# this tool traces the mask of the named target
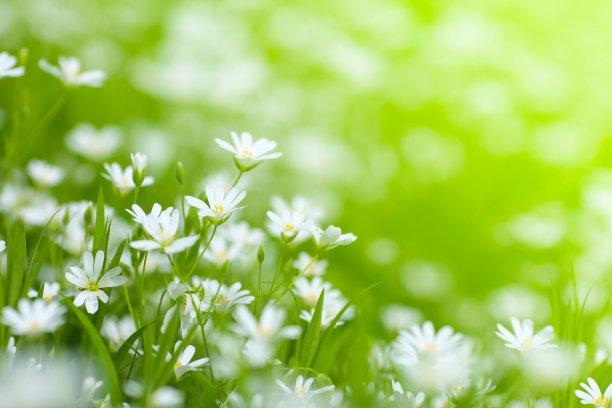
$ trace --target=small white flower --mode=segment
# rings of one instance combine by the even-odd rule
[[[187,345],[178,358],[174,366],[174,370],[177,380],[181,378],[186,372],[196,370],[200,368],[209,362],[209,358],[202,358],[197,360],[191,361],[196,351],[195,347],[191,345]],[[181,344],[180,340],[176,343],[175,349],[179,348]]]
[[[294,286],[296,294],[300,297],[310,306],[314,306],[317,302],[323,289],[325,289],[325,300],[339,296],[339,292],[337,290],[333,290],[331,284],[323,281],[320,277],[316,277],[311,280],[303,277],[296,281]]]
[[[82,156],[90,160],[98,162],[107,159],[120,145],[122,141],[121,131],[118,127],[108,126],[98,130],[92,125],[85,123],[81,123],[74,128],[66,138],[65,144],[69,149]]]
[[[46,302],[48,303],[52,301],[54,297],[56,297],[60,291],[60,287],[59,283],[55,282],[44,282],[43,287],[42,299]]]
[[[321,319],[321,326],[325,328],[329,327],[338,314],[344,307],[346,305],[347,301],[339,295],[335,296],[332,290],[329,297],[326,290]],[[336,324],[336,326],[341,326],[345,321],[349,320],[353,317],[354,311],[352,308],[348,308],[343,314]],[[303,310],[300,313],[300,318],[308,322],[311,322],[314,312],[314,307],[311,311]]]
[[[244,131],[240,136],[235,132],[231,132],[231,136],[233,141],[233,145],[221,139],[215,139],[215,142],[222,148],[234,154],[236,166],[242,171],[248,171],[256,166],[264,160],[276,159],[283,155],[279,152],[272,152],[277,146],[276,142],[265,139],[260,139],[254,142],[250,133]]]
[[[337,247],[337,246],[348,245],[354,242],[357,238],[354,234],[350,233],[342,234],[342,230],[338,227],[331,225],[327,229],[323,230],[311,223],[307,228],[312,234],[316,244],[320,250],[328,250]]]
[[[82,397],[84,401],[88,402],[92,401],[97,390],[101,388],[104,382],[100,381],[97,381],[94,377],[87,377],[83,380],[82,389]]]
[[[236,206],[246,197],[246,192],[232,189],[226,195],[222,186],[214,186],[208,185],[206,188],[206,195],[208,200],[208,204],[198,198],[190,196],[185,197],[186,201],[193,207],[197,208],[199,216],[207,219],[212,223],[216,225],[220,225],[228,219],[231,214],[243,208]]]
[[[276,379],[277,384],[287,396],[290,396],[293,403],[301,405],[305,404],[317,395],[328,392],[333,392],[335,388],[333,385],[323,387],[316,389],[311,389],[315,378],[309,378],[304,381],[304,377],[299,375],[292,390],[289,386],[280,380]]]
[[[27,167],[27,172],[31,179],[38,185],[42,187],[52,187],[57,185],[63,180],[65,173],[61,167],[51,165],[44,161],[40,160],[32,160]]]
[[[555,347],[557,346],[549,343],[554,337],[554,330],[552,326],[547,326],[538,332],[534,334],[533,321],[526,319],[521,322],[512,316],[511,321],[514,333],[511,332],[502,325],[497,323],[497,330],[496,335],[507,342],[505,347],[518,350],[522,352],[534,349],[539,349],[543,350]]]
[[[20,77],[24,75],[25,71],[25,67],[15,67],[17,64],[17,58],[11,55],[6,52],[2,52],[0,55],[0,79],[6,77]]]
[[[204,291],[204,297],[200,307],[202,311],[208,311],[214,303],[214,310],[224,313],[229,311],[239,304],[250,304],[254,299],[248,290],[241,290],[241,282],[236,282],[229,287],[223,284],[219,285],[218,281],[211,279],[207,279],[202,282],[201,286]]]
[[[269,220],[268,228],[272,234],[280,237],[284,242],[291,242],[297,235],[301,231],[306,228],[306,223],[304,221],[304,214],[300,213],[284,211],[279,214],[272,211],[267,211],[267,216]]]
[[[6,242],[4,240],[0,240],[0,253],[4,252],[6,249]]]
[[[154,391],[149,397],[147,402],[147,406],[153,408],[172,408],[182,406],[184,399],[183,394],[179,391],[169,386],[165,386]]]
[[[132,205],[132,211],[125,210],[134,217],[134,221],[142,225],[145,232],[152,239],[134,241],[130,243],[131,247],[141,251],[160,250],[167,254],[171,254],[181,252],[193,246],[198,240],[199,236],[191,236],[179,238],[177,237],[180,218],[179,212],[172,207],[170,207],[162,211],[162,206],[156,203],[153,206],[150,214],[146,214],[141,207],[136,204]]]
[[[242,334],[255,341],[272,341],[276,339],[290,339],[297,338],[300,333],[300,326],[289,326],[283,327],[285,316],[285,311],[272,305],[265,306],[258,321],[247,307],[243,305],[239,305],[234,312],[234,317],[237,323],[234,329],[237,333]]]
[[[101,330],[101,334],[109,341],[111,351],[117,351],[123,344],[136,330],[134,322],[131,316],[128,315],[120,319],[114,316],[108,316],[104,319]],[[134,345],[137,345],[138,341],[137,339]]]
[[[590,377],[587,379],[588,385],[584,383],[580,383],[580,386],[586,391],[579,390],[575,390],[575,395],[580,399],[581,404],[586,405],[593,405],[597,408],[605,408],[609,407],[610,401],[611,396],[612,398],[612,384],[608,385],[603,395],[597,383],[593,378]]]
[[[18,311],[10,307],[6,307],[2,310],[3,318],[3,323],[11,327],[12,334],[17,335],[25,335],[34,336],[49,332],[53,332],[64,323],[64,316],[65,308],[56,302],[47,303],[39,298],[32,301],[21,299],[18,303]]]
[[[131,154],[132,165],[133,169],[134,183],[137,185],[141,185],[145,178],[145,174],[147,166],[147,156],[142,153],[139,152]]]
[[[312,256],[305,252],[301,252],[298,256],[298,259],[294,261],[294,266],[299,272],[304,271],[304,276],[309,277],[316,276],[320,276],[324,274],[329,263],[325,260],[313,260]]]
[[[107,75],[103,72],[98,70],[94,70],[82,72],[81,69],[81,64],[79,60],[75,58],[58,57],[59,66],[54,66],[52,65],[44,59],[39,60],[39,67],[44,71],[59,79],[66,87],[77,87],[82,86],[97,87],[101,87]]]
[[[120,194],[124,195],[136,188],[133,178],[133,170],[131,166],[127,166],[124,171],[118,163],[114,163],[110,164],[106,163],[103,165],[107,173],[103,173],[103,177],[110,181]],[[151,177],[145,177],[140,186],[148,186],[153,184],[154,179]]]
[[[221,236],[222,235],[215,235],[211,242],[209,247],[204,256],[205,259],[217,265],[222,265],[227,262],[233,262],[241,254],[242,248]]]
[[[434,355],[442,356],[457,349],[460,344],[462,337],[460,334],[456,334],[450,326],[441,327],[437,333],[432,322],[427,321],[421,326],[417,325],[413,325],[409,331],[401,331],[396,342],[397,347],[403,357],[404,363],[409,363],[412,359],[416,360],[420,356],[427,355],[431,356]]]
[[[121,267],[116,267],[111,269],[101,276],[105,256],[103,251],[97,251],[95,260],[91,252],[86,252],[83,256],[83,268],[76,266],[69,267],[70,271],[65,274],[66,279],[82,291],[74,298],[74,305],[80,308],[84,303],[89,314],[94,314],[98,309],[98,299],[104,303],[108,303],[109,297],[102,289],[119,286],[123,284],[127,281],[126,277],[120,276],[121,272]]]

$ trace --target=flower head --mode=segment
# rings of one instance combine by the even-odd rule
[[[306,223],[304,221],[304,214],[295,212],[284,211],[279,214],[273,211],[269,211],[266,213],[269,220],[268,227],[271,233],[279,237],[286,242],[290,242],[294,240],[298,234],[300,232],[306,227]]]
[[[593,378],[589,377],[587,380],[588,385],[584,383],[580,383],[580,386],[586,391],[579,390],[575,390],[575,395],[581,399],[581,404],[586,405],[593,405],[597,408],[605,408],[609,407],[610,403],[610,399],[612,396],[612,384],[608,385],[603,395],[597,383]]]
[[[61,167],[51,165],[44,161],[40,160],[32,160],[27,167],[27,172],[31,179],[38,185],[42,187],[52,187],[57,185],[63,180],[65,173]]]
[[[243,290],[240,282],[236,282],[229,287],[223,284],[220,285],[218,281],[212,279],[208,279],[203,281],[201,285],[204,290],[204,297],[200,307],[202,311],[209,311],[213,306],[215,310],[222,312],[227,312],[233,309],[236,305],[243,304],[250,304],[254,299],[248,290]]]
[[[242,171],[247,171],[253,168],[265,160],[275,159],[281,157],[283,153],[277,152],[272,152],[277,146],[276,142],[265,139],[260,139],[254,142],[251,134],[247,132],[243,132],[239,135],[235,132],[231,132],[233,145],[221,139],[215,139],[215,142],[223,149],[233,153],[237,167]]]
[[[2,52],[0,55],[0,79],[6,77],[20,77],[24,75],[25,71],[25,67],[15,67],[17,64],[17,58],[11,55],[6,52]]]
[[[187,345],[183,351],[182,351],[174,365],[174,370],[177,380],[181,378],[186,372],[196,370],[203,366],[209,362],[209,358],[203,358],[191,361],[196,351],[195,347],[191,345]],[[175,344],[175,349],[179,348],[181,344],[180,340]]]
[[[101,334],[109,341],[110,349],[113,351],[117,351],[122,345],[136,330],[134,322],[131,316],[128,315],[120,319],[114,316],[108,316],[104,319],[101,330]],[[137,341],[133,344],[137,344],[138,340]]]
[[[554,337],[554,330],[551,326],[547,326],[538,332],[534,334],[533,322],[528,319],[521,321],[513,317],[511,321],[514,333],[511,332],[502,325],[498,323],[496,335],[507,342],[506,347],[524,352],[534,349],[549,349],[557,346],[549,343]]]
[[[271,341],[275,339],[289,338],[287,339],[296,338],[299,334],[301,329],[297,326],[289,326],[283,327],[285,316],[285,311],[272,305],[266,305],[262,312],[258,321],[245,305],[239,305],[234,312],[234,317],[237,323],[235,327],[235,331],[246,336],[255,341]]]
[[[98,299],[104,303],[108,303],[109,297],[102,289],[119,286],[126,282],[127,278],[120,276],[121,272],[121,267],[116,267],[111,269],[101,276],[105,256],[103,251],[98,251],[94,258],[92,252],[86,252],[83,256],[83,268],[76,266],[69,267],[70,271],[65,274],[66,279],[77,287],[81,291],[74,300],[74,305],[80,307],[85,303],[87,311],[91,314],[95,313],[98,309]]]
[[[81,123],[71,131],[66,139],[65,144],[69,149],[86,158],[93,161],[102,161],[108,158],[119,146],[122,140],[121,131],[117,128],[112,126],[108,126],[98,130],[90,124],[85,123]]]
[[[34,336],[49,332],[53,332],[64,323],[64,316],[65,308],[56,302],[47,303],[41,299],[36,299],[32,301],[21,299],[18,304],[18,311],[11,307],[5,307],[2,311],[3,318],[2,320],[4,324],[10,326],[11,330],[14,335],[23,335]]]
[[[127,166],[124,171],[118,163],[114,163],[110,164],[106,163],[103,165],[107,173],[103,173],[103,177],[110,181],[120,194],[124,195],[136,188],[136,184],[134,183],[133,170],[132,166]],[[145,177],[140,185],[141,186],[148,186],[153,184],[154,179],[151,177]]]
[[[39,67],[44,71],[59,79],[66,87],[77,87],[82,86],[97,87],[101,87],[106,78],[106,74],[104,72],[97,70],[87,71],[81,72],[81,64],[79,60],[75,58],[58,57],[59,66],[54,66],[52,65],[44,59],[39,60]]]
[[[332,385],[326,386],[316,389],[311,389],[314,382],[314,378],[309,378],[305,380],[303,376],[299,375],[296,379],[293,389],[289,386],[277,378],[276,382],[286,396],[290,397],[291,402],[298,405],[302,405],[305,404],[317,395],[328,392],[334,391],[335,387]]]
[[[317,246],[321,250],[328,250],[337,247],[337,246],[348,245],[354,242],[357,238],[354,234],[350,233],[342,234],[342,230],[338,227],[332,225],[324,230],[311,223],[307,228],[311,233]]]
[[[236,206],[246,197],[246,192],[232,189],[225,194],[224,190],[222,186],[214,186],[208,185],[206,188],[206,195],[208,200],[208,204],[198,198],[190,196],[184,197],[188,203],[199,210],[198,215],[207,219],[213,224],[218,225],[223,223],[235,212],[243,208]]]
[[[139,186],[144,182],[147,165],[147,156],[142,153],[138,152],[136,153],[132,153],[131,156],[133,171],[134,183]]]

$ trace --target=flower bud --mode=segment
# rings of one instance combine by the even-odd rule
[[[177,162],[176,171],[176,178],[179,184],[183,185],[185,177],[184,169],[183,165],[181,161],[179,161]]]

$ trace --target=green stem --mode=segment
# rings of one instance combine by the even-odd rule
[[[300,271],[300,272],[290,283],[283,291],[273,304],[277,304],[288,291],[292,288],[296,281],[300,279],[319,257],[321,253],[317,253],[312,259],[307,266]]]
[[[187,275],[187,279],[189,279],[197,266],[201,260],[206,251],[209,247],[213,238],[214,237],[218,227],[219,226],[215,225],[211,234],[205,246],[198,256],[197,260],[195,261],[193,265],[190,269]]]

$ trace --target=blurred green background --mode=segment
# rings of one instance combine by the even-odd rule
[[[314,1],[232,0],[227,1],[81,0],[0,0],[0,49],[15,53],[28,48],[28,72],[21,85],[29,89],[23,102],[31,127],[63,92],[60,83],[38,69],[36,60],[64,55],[80,57],[86,69],[103,69],[110,76],[104,88],[74,91],[27,158],[43,158],[68,169],[68,180],[56,193],[60,201],[95,197],[101,166],[88,173],[64,147],[65,136],[80,122],[121,127],[125,142],[113,158],[125,165],[132,150],[148,153],[157,187],[143,191],[143,201],[171,205],[178,194],[173,165],[180,159],[185,165],[190,193],[199,193],[204,175],[231,168],[229,156],[214,144],[214,137],[228,138],[230,130],[253,132],[254,136],[277,140],[285,156],[250,173],[247,219],[262,227],[271,194],[309,196],[325,204],[327,220],[360,237],[354,246],[333,252],[329,278],[350,298],[374,282],[384,281],[363,301],[377,331],[381,306],[401,303],[421,310],[422,316],[470,333],[485,329],[492,335],[492,318],[501,321],[513,314],[543,322],[550,317],[547,296],[552,283],[565,291],[571,274],[577,275],[581,294],[592,288],[588,310],[596,310],[606,302],[611,281],[604,278],[611,268],[612,175],[609,171],[611,126],[612,4],[604,1],[392,1],[388,0]],[[8,125],[14,82],[0,81],[0,126]]]

